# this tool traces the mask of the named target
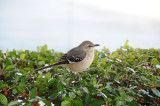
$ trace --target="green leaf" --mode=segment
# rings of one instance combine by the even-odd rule
[[[107,90],[111,91],[112,89],[110,85],[111,84],[107,84],[105,88],[107,88]]]
[[[10,106],[20,106],[20,103],[17,101],[12,101],[7,105]]]
[[[120,95],[123,99],[126,99],[126,93],[124,91],[118,90]]]
[[[47,105],[45,106],[51,106],[51,103],[47,100],[42,101]]]
[[[131,102],[132,100],[133,102],[134,97],[133,97],[129,95],[126,96],[127,101]]]
[[[14,65],[10,65],[6,67],[6,71],[8,71],[16,68],[15,67]]]
[[[34,69],[29,68],[25,68],[23,69],[30,72],[34,71]]]
[[[53,86],[53,85],[56,81],[55,77],[54,79],[51,79],[47,84],[48,87]]]
[[[42,65],[46,64],[45,63],[45,61],[41,61],[37,64]]]
[[[40,101],[44,100],[44,99],[38,96],[34,97],[36,98],[31,99],[31,101]]]
[[[46,93],[46,88],[45,87],[40,85],[39,87],[39,91],[40,95],[42,95]]]
[[[151,89],[154,94],[159,97],[160,97],[160,92],[156,89],[152,89],[154,88]]]
[[[87,106],[101,106],[104,102],[104,101],[96,99],[97,98],[91,98],[91,103]]]
[[[136,102],[130,102],[129,101],[128,106],[142,106]]]
[[[98,84],[98,88],[99,87],[103,86],[103,84]]]
[[[21,54],[20,57],[21,60],[24,60],[25,56],[25,54]]]
[[[22,94],[25,89],[25,87],[23,86],[17,86],[18,89]]]
[[[90,96],[88,95],[86,95],[85,98],[85,104],[86,106],[90,104],[91,100]]]
[[[89,93],[88,89],[85,87],[83,87],[84,92]]]
[[[42,79],[43,75],[38,75],[38,78],[41,79]]]
[[[21,76],[17,75],[15,77],[15,81],[18,82],[20,77]]]
[[[62,91],[63,93],[64,89],[64,88],[62,84],[61,83],[57,85],[58,91]]]
[[[38,60],[41,61],[46,61],[48,59],[41,57],[43,56],[38,55]],[[41,65],[43,64],[40,64],[38,61],[38,65]]]
[[[27,81],[26,77],[21,77],[21,83],[22,83],[26,84],[27,82]]]
[[[159,61],[155,58],[153,58],[152,61],[153,65],[159,65]]]
[[[51,73],[47,73],[45,77],[48,81],[49,80],[51,79]]]
[[[21,49],[16,51],[19,53],[22,53],[24,51]]]
[[[67,101],[71,101],[74,100],[68,97],[64,97],[62,98]]]
[[[74,100],[72,103],[72,106],[83,106],[83,105],[82,101],[78,100]]]
[[[129,47],[128,43],[129,41],[130,40],[126,40],[124,47],[126,49],[130,48]]]
[[[12,92],[13,94],[17,94],[18,93],[17,89],[13,89]]]
[[[6,56],[10,55],[9,54],[9,50],[7,48],[6,52]]]
[[[51,99],[51,100],[56,98],[58,95],[55,91],[50,97],[49,95],[49,99]]]
[[[40,46],[37,46],[37,52],[40,52]]]
[[[70,106],[71,102],[72,101],[68,101],[66,100],[61,102],[61,106]]]
[[[45,43],[45,45],[41,47],[41,52],[43,53],[47,51],[48,49],[47,45]]]
[[[125,101],[116,101],[116,106],[123,106],[125,103]]]
[[[24,71],[25,70],[20,70],[20,73],[24,76],[29,75],[28,72]]]
[[[95,77],[93,80],[93,84],[96,88],[96,86],[97,81]]]
[[[0,102],[4,105],[6,106],[7,104],[7,98],[2,94],[0,94]]]
[[[1,86],[0,84],[0,89],[7,88],[8,84],[2,84]]]
[[[37,90],[35,89],[37,88],[33,88],[30,93],[30,99],[32,99],[36,97]]]
[[[69,97],[73,99],[77,96],[72,92],[69,92]]]
[[[26,106],[33,106],[33,103],[32,102],[28,102]]]

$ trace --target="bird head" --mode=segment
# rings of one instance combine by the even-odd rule
[[[93,42],[89,41],[83,41],[79,46],[83,48],[88,49],[98,46],[101,46],[98,44],[94,44]]]

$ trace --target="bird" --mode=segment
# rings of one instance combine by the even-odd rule
[[[86,71],[92,63],[94,58],[94,47],[99,46],[100,46],[99,44],[95,44],[90,41],[86,40],[87,41],[84,41],[79,45],[78,46],[73,48],[63,55],[60,58],[56,63],[49,65],[35,70],[37,71],[41,70],[55,66],[61,66],[67,69],[68,69],[73,72],[79,72]]]

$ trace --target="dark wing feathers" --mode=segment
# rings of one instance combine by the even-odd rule
[[[74,48],[72,49],[68,52],[68,53],[63,55],[59,60],[58,62],[62,63],[63,64],[68,64],[82,61],[85,57],[86,56],[86,52],[85,51]]]
[[[79,62],[83,60],[85,58],[81,57],[78,57],[77,55],[77,57],[74,55],[71,56],[67,58],[70,63]]]
[[[69,64],[69,61],[67,59],[67,54],[64,54],[58,61],[57,63],[68,64]]]

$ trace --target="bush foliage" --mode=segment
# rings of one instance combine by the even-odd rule
[[[36,72],[35,69],[42,67],[46,65],[55,63],[64,53],[56,52],[53,50],[48,50],[46,45],[37,47],[37,51],[22,50],[18,50],[8,51],[8,50],[4,53],[0,50],[0,106],[2,105],[17,106],[21,105],[30,106],[39,106],[39,101],[43,101],[47,106],[51,106],[51,104],[55,104],[55,106],[99,106],[104,105],[108,106],[115,105],[119,106],[122,105],[136,106],[143,105],[149,105],[156,106],[160,105],[160,64],[159,66],[160,58],[160,49],[147,49],[133,48],[129,46],[127,41],[124,46],[121,47],[114,52],[110,53],[109,49],[105,48],[100,51],[95,50],[95,58],[89,70],[81,73],[77,74],[72,73],[61,67],[55,67],[43,70]],[[79,79],[81,75],[81,79]]]

